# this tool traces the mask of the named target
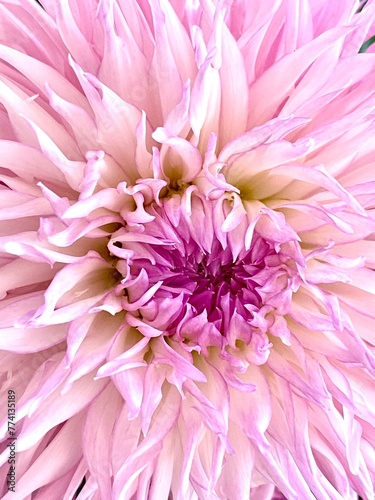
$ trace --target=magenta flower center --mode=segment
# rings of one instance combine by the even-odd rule
[[[214,323],[217,329],[223,333],[235,309],[246,319],[251,319],[251,314],[244,306],[249,305],[255,305],[259,307],[261,299],[256,290],[257,284],[256,275],[259,270],[264,268],[264,257],[270,250],[265,241],[250,250],[233,262],[233,256],[229,248],[223,249],[219,241],[214,241],[212,253],[206,253],[194,242],[185,242],[181,253],[178,248],[172,249],[167,246],[154,249],[160,258],[156,266],[144,259],[139,259],[132,267],[132,272],[138,275],[142,268],[146,269],[151,285],[163,280],[159,294],[166,292],[176,296],[180,293],[184,293],[184,303],[192,306],[198,315],[205,311],[210,322]]]
[[[184,256],[175,252],[171,253],[175,262],[174,276],[165,278],[164,285],[170,287],[183,288],[190,291],[191,295],[186,295],[186,301],[193,306],[198,315],[207,310],[208,320],[215,324],[216,328],[223,333],[235,309],[246,319],[251,319],[252,314],[244,306],[249,305],[260,306],[261,299],[256,290],[257,285],[256,275],[265,265],[264,258],[270,250],[266,243],[259,240],[259,244],[234,260],[230,248],[223,249],[219,241],[215,241],[211,253],[205,253],[197,246]]]
[[[122,277],[115,293],[122,297],[122,306],[127,313],[127,321],[147,336],[178,335],[184,340],[198,335],[197,344],[206,346],[214,344],[219,345],[228,334],[247,343],[251,342],[254,331],[259,332],[259,317],[276,311],[272,305],[267,305],[268,289],[272,296],[289,288],[290,265],[286,265],[279,248],[275,249],[275,243],[262,237],[255,231],[251,241],[250,248],[246,249],[244,243],[240,246],[229,241],[220,241],[215,234],[212,221],[202,222],[201,230],[196,233],[196,224],[189,227],[182,218],[177,222],[169,220],[163,209],[149,209],[155,218],[141,225],[125,226],[114,234],[109,244],[110,252],[117,257],[116,267]],[[202,337],[201,332],[205,329],[210,332]]]

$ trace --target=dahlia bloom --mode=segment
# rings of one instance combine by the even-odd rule
[[[1,279],[0,324],[1,373],[0,472],[2,499],[73,499],[80,488],[79,499],[162,500],[264,500],[283,497],[291,500],[374,499],[375,477],[375,295],[374,283],[375,53],[357,53],[375,27],[375,3],[346,0],[64,0],[41,0],[44,10],[31,0],[0,0],[0,251]],[[9,421],[6,397],[13,390],[16,402],[16,487],[9,491]]]

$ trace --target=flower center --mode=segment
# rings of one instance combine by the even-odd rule
[[[149,219],[143,224],[127,225],[113,234],[108,246],[111,254],[117,257],[116,267],[122,278],[116,289],[116,294],[120,296],[123,309],[127,312],[126,321],[148,337],[163,335],[179,337],[182,342],[192,342],[203,348],[216,345],[223,350],[228,345],[236,349],[238,339],[248,346],[256,337],[262,363],[265,358],[262,349],[266,352],[269,348],[267,332],[275,324],[278,306],[272,303],[272,297],[278,296],[284,305],[289,302],[290,286],[294,271],[288,252],[288,243],[284,244],[285,254],[282,247],[255,230],[252,237],[250,247],[246,249],[242,234],[233,230],[230,234],[218,233],[214,217],[214,210],[207,201],[198,219],[193,219],[198,210],[182,215],[163,206],[152,206],[147,209]]]
[[[254,247],[240,256],[233,262],[232,252],[229,248],[223,249],[219,241],[215,240],[210,253],[204,252],[197,244],[183,245],[183,252],[176,248],[163,247],[157,248],[156,252],[160,258],[156,269],[151,263],[144,259],[140,259],[131,266],[132,273],[139,275],[142,268],[146,270],[151,286],[163,281],[155,296],[169,294],[176,298],[179,294],[183,294],[182,316],[187,307],[191,307],[194,314],[199,315],[203,313],[207,314],[207,320],[215,325],[218,330],[223,333],[235,310],[249,321],[252,315],[248,308],[255,306],[259,308],[262,300],[256,290],[257,284],[256,275],[265,265],[264,258],[270,250],[265,241],[257,246],[257,250],[262,252],[262,255],[254,255]],[[181,318],[177,318],[169,327],[173,331]]]
[[[161,266],[158,278],[163,280],[162,289],[178,292],[182,291],[185,295],[185,303],[192,307],[196,315],[207,314],[207,320],[215,325],[220,332],[224,333],[226,325],[230,320],[235,310],[248,320],[253,316],[246,306],[255,306],[259,309],[261,302],[261,298],[256,289],[258,285],[256,281],[256,275],[265,266],[264,257],[270,249],[265,242],[256,246],[263,253],[262,257],[254,255],[253,248],[241,255],[234,261],[230,248],[223,249],[219,241],[215,240],[210,253],[205,252],[196,245],[193,251],[181,253],[175,250],[166,250],[173,264],[173,269]]]

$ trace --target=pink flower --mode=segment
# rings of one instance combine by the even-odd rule
[[[277,499],[306,500],[373,499],[375,478],[375,223],[374,212],[375,54],[357,54],[375,24],[375,2],[368,2],[361,10],[353,0],[255,0],[251,2],[211,0],[43,0],[44,12],[33,0],[7,0],[0,3],[0,238],[1,288],[0,319],[1,379],[1,486],[3,499],[72,499],[81,487],[79,498],[97,500]],[[15,428],[15,494],[10,474],[11,429]],[[6,398],[15,393],[16,418],[12,418]]]

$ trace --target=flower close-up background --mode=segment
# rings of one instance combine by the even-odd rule
[[[375,32],[375,2],[345,0],[40,0],[0,0],[0,438],[0,496],[6,500],[215,500],[341,500],[373,500],[375,480],[375,54],[370,41]]]

